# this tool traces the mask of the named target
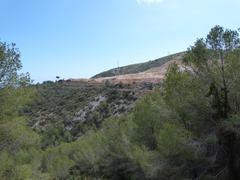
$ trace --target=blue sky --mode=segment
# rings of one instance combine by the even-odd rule
[[[56,76],[67,79],[68,78],[90,77],[97,73],[117,66],[118,61],[120,66],[135,63],[147,61],[173,53],[186,50],[198,37],[204,37],[213,26],[218,24],[233,29],[240,27],[239,21],[240,13],[240,0],[0,0],[0,12],[1,22],[0,35],[1,41],[12,42],[16,43],[22,54],[23,70],[30,72],[31,76],[37,83],[46,80],[54,80]]]

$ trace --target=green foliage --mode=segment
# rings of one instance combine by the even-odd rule
[[[35,97],[34,96],[35,90],[30,87],[25,87],[21,88],[5,88],[0,90],[0,95],[2,100],[0,105],[1,109],[0,118],[0,150],[7,150],[13,152],[15,152],[22,148],[28,148],[35,145],[39,143],[39,138],[37,134],[33,132],[31,128],[27,126],[24,116],[21,115],[21,111],[23,110],[23,107],[30,103],[31,99]]]
[[[32,81],[31,81],[29,73],[24,74],[24,73],[19,74],[19,70],[23,67],[22,66],[20,58],[20,53],[15,43],[8,44],[4,42],[0,42],[0,88],[2,88],[8,86],[25,86],[31,84]]]
[[[51,177],[59,179],[63,179],[67,177],[69,169],[74,165],[74,163],[68,156],[69,152],[68,151],[68,146],[63,145],[59,148],[50,148],[45,151],[43,155],[41,166],[41,168],[43,172],[47,172]]]
[[[231,86],[236,83],[236,78],[238,78],[238,74],[237,72],[239,60],[238,51],[239,51],[240,43],[239,35],[238,31],[230,30],[219,26],[215,26],[208,34],[206,39],[202,39],[197,41],[194,46],[189,49],[184,61],[187,65],[191,66],[192,70],[197,76],[198,79],[202,81],[205,86],[209,88],[207,95],[212,97],[212,103],[211,101],[212,109],[215,111],[214,120],[217,121],[220,119],[224,119],[229,117],[232,112],[233,108],[230,99],[232,100],[236,95],[231,93],[235,93],[238,91],[229,91],[233,90]],[[233,62],[234,60],[236,66],[232,66]],[[234,74],[231,72],[236,72]]]
[[[135,106],[132,119],[135,125],[134,130],[135,135],[133,137],[136,142],[142,145],[144,145],[150,149],[155,149],[157,145],[156,136],[158,135],[159,131],[161,128],[163,123],[171,119],[171,120],[175,121],[176,115],[166,107],[166,105],[159,93],[160,92],[155,92],[147,95],[141,100]]]
[[[10,119],[14,119],[15,117],[19,117],[20,111],[23,111],[30,103],[35,97],[36,93],[35,88],[29,87],[20,87],[16,89],[16,88],[7,87],[0,90],[0,107],[1,111],[0,116],[0,122],[7,121],[8,121],[9,123]]]
[[[0,177],[3,179],[46,179],[47,175],[41,173],[38,169],[40,162],[40,154],[33,149],[38,147],[40,140],[39,135],[34,132],[31,128],[27,126],[26,118],[22,114],[22,113],[26,107],[31,101],[35,96],[35,89],[31,87],[23,87],[13,88],[9,87],[0,90],[1,101],[0,108],[1,106],[0,119],[0,157],[1,161],[0,170]],[[38,154],[38,156],[35,155]]]
[[[26,151],[20,151],[18,152],[14,155],[7,152],[0,152],[0,173],[1,179],[16,179],[20,180],[25,179],[30,179],[37,180],[41,179],[43,180],[50,179],[49,175],[40,171],[39,170],[40,165],[41,161],[41,152],[39,152],[33,149]]]
[[[55,146],[59,145],[64,142],[71,142],[73,138],[70,132],[65,130],[64,125],[62,124],[57,124],[55,125],[49,125],[46,130],[42,133],[41,142],[41,147],[44,149],[50,146]]]
[[[212,121],[211,117],[212,115],[212,110],[210,107],[210,101],[206,96],[207,88],[204,83],[194,76],[189,72],[181,72],[179,68],[175,63],[169,69],[169,73],[167,74],[166,79],[164,83],[164,97],[165,101],[168,106],[168,108],[177,113],[178,117],[178,121],[187,129],[193,130],[195,134],[204,133],[203,129],[208,130],[207,126],[211,125]]]
[[[191,133],[186,130],[187,129],[181,128],[175,124],[169,123],[168,123],[163,126],[159,133],[158,140],[158,146],[157,148],[163,158],[169,158],[169,159],[173,158],[177,156],[183,156],[181,157],[187,156],[191,156],[191,154],[192,152],[188,150],[188,145],[187,145],[191,139]]]
[[[29,148],[38,144],[39,140],[39,136],[28,127],[27,126],[23,124],[18,120],[18,122],[10,123],[5,123],[0,125],[0,149],[3,150],[7,150],[11,152],[15,152],[21,149],[24,149]]]
[[[183,126],[170,118],[175,117],[165,109],[166,107],[163,102],[163,98],[156,92],[145,96],[137,105],[132,115],[119,118],[112,118],[105,121],[101,129],[102,130],[89,132],[78,140],[70,144],[63,144],[58,147],[54,147],[46,150],[42,165],[44,172],[50,172],[51,176],[60,178],[73,177],[88,177],[95,178],[118,179],[149,179],[163,177],[168,174],[175,178],[180,175],[184,168],[189,166],[188,161],[194,162],[201,158],[193,153],[196,149],[191,143],[193,137],[190,132],[183,128]],[[142,139],[151,139],[152,137],[156,142],[156,147],[149,147]],[[156,125],[156,129],[153,136],[149,136],[147,132]],[[154,119],[152,127],[143,128],[144,124],[146,127],[151,119]],[[143,113],[139,114],[143,107],[149,107]],[[175,170],[172,173],[170,166],[174,166]],[[62,169],[69,170],[64,172]]]
[[[22,67],[20,59],[20,54],[14,43],[10,44],[10,45],[6,43],[0,42],[0,87],[4,87],[5,86],[14,84],[17,77],[17,71]]]
[[[27,107],[35,97],[36,92],[34,87],[30,86],[31,83],[30,74],[18,74],[18,71],[21,69],[20,54],[18,50],[15,46],[15,44],[8,45],[5,43],[0,43],[0,175],[1,179],[48,179],[48,174],[42,174],[38,169],[40,165],[41,153],[36,150],[38,147],[40,138],[27,124],[26,117],[22,114],[26,111]]]
[[[132,101],[133,93],[119,92],[115,88],[124,88],[123,84],[116,87],[106,83],[108,87],[109,99],[100,103],[99,107],[94,112],[87,115],[91,128],[80,127],[73,130],[81,131],[81,136],[76,139],[64,127],[70,123],[69,119],[79,107],[83,107],[85,103],[91,101],[90,97],[104,91],[100,89],[82,89],[65,86],[61,80],[55,83],[47,82],[34,88],[23,83],[21,87],[7,87],[0,89],[0,175],[1,179],[114,179],[118,180],[127,179],[160,180],[211,179],[239,179],[239,139],[240,82],[240,56],[238,32],[216,26],[210,32],[206,39],[199,39],[187,52],[182,65],[173,64],[169,69],[163,84],[161,88],[145,95],[137,102],[132,112],[123,116],[107,118],[112,109],[112,101],[119,103],[120,99]],[[35,124],[39,111],[44,115],[43,122],[48,123],[47,128],[36,133],[29,127],[23,114],[27,114],[34,117],[30,124]],[[160,62],[151,62],[148,66]],[[28,105],[34,98],[34,104]],[[144,67],[140,66],[140,70],[146,68],[145,63]],[[35,100],[35,93],[39,94]]]
[[[159,177],[159,175],[158,175],[164,165],[164,163],[160,158],[159,153],[156,151],[149,151],[146,147],[142,146],[139,146],[135,145],[128,153],[129,158],[134,162],[139,165],[140,169],[142,170],[143,174],[145,177],[145,179],[158,179]]]
[[[136,164],[130,160],[130,159],[127,155],[130,149],[130,145],[127,137],[123,133],[125,127],[126,129],[124,122],[123,124],[124,119],[109,119],[104,123],[102,131],[91,133],[87,135],[77,143],[80,150],[77,151],[75,156],[78,163],[75,168],[75,172],[80,172],[84,175],[95,177],[100,177],[110,179],[127,179],[131,177],[141,178],[142,172]]]
[[[89,129],[92,124],[90,120],[88,123],[79,125],[78,122],[72,122],[75,116],[75,113],[92,101],[93,97],[94,97],[101,93],[103,89],[101,88],[82,86],[77,87],[73,86],[69,86],[61,82],[45,82],[42,84],[35,85],[37,96],[28,107],[24,111],[26,116],[29,117],[29,125],[35,129],[38,133],[42,135],[42,147],[45,148],[48,146],[54,146],[58,145],[63,142],[69,142],[73,140],[78,136]]]

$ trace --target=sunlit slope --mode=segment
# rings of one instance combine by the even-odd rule
[[[174,54],[164,57],[154,60],[143,63],[135,64],[112,69],[98,74],[93,77],[94,78],[110,77],[113,76],[129,74],[134,74],[146,71],[152,68],[160,67],[161,66],[170,61],[175,60],[180,60],[184,54],[184,52],[180,52],[182,53],[178,53]]]

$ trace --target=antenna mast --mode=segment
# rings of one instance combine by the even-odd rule
[[[116,75],[119,75],[120,73],[119,60],[117,60],[117,66],[116,71]]]

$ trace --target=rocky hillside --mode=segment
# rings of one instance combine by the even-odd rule
[[[131,84],[133,85],[125,84],[92,84],[82,83],[74,84],[63,82],[48,82],[37,86],[36,87],[39,95],[36,99],[26,111],[26,113],[30,118],[29,125],[39,132],[44,132],[53,126],[59,126],[64,127],[65,130],[70,132],[73,137],[78,137],[90,129],[94,129],[99,127],[104,119],[113,116],[118,116],[121,114],[126,113],[131,111],[136,100],[144,94],[152,90],[153,86],[151,83]]]
[[[184,53],[180,53],[144,63],[121,67],[118,75],[106,77],[108,75],[112,75],[113,69],[103,73],[101,73],[90,79],[71,79],[66,81],[50,82],[46,82],[36,86],[39,96],[29,108],[28,113],[30,117],[29,125],[39,132],[47,131],[50,126],[59,126],[64,127],[65,130],[70,132],[73,137],[78,137],[85,133],[90,128],[99,128],[103,120],[112,116],[117,116],[131,111],[134,105],[136,100],[143,96],[147,92],[151,91],[154,87],[160,85],[166,73],[168,68],[171,63],[176,63],[180,64]]]
[[[200,38],[188,50],[184,56],[184,62],[181,54],[173,56],[161,65],[147,68],[141,65],[134,65],[129,67],[143,67],[141,71],[102,77],[98,77],[82,80],[60,80],[32,85],[27,77],[18,76],[11,70],[7,75],[8,79],[15,77],[13,83],[10,79],[8,84],[13,84],[0,89],[0,179],[48,179],[122,180],[240,180],[240,52],[240,40],[238,31],[227,29],[216,25],[205,38]],[[18,53],[10,46],[3,44],[3,63],[13,59],[11,55]],[[8,71],[8,65],[3,69]],[[14,68],[19,64],[15,63]]]

